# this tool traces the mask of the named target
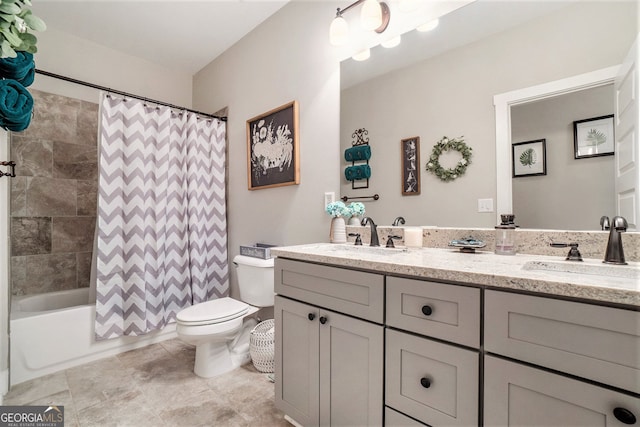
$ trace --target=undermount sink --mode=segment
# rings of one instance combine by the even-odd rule
[[[640,278],[640,271],[637,267],[625,265],[615,265],[602,263],[598,264],[585,262],[559,261],[529,261],[522,266],[523,270],[538,270],[551,271],[563,273],[586,274],[613,277],[618,277],[632,279],[636,279]]]
[[[335,245],[331,247],[332,250],[337,251],[341,251],[357,253],[365,253],[377,255],[389,255],[407,252],[407,248],[388,248],[381,246],[355,245],[353,244],[346,244],[342,245]]]

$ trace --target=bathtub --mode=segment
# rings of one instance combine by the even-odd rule
[[[96,342],[94,338],[95,304],[87,304],[89,297],[89,288],[83,288],[22,297],[14,297],[12,301],[10,321],[10,381],[12,385],[119,353],[168,339],[177,337],[175,323],[170,324],[161,331],[153,332],[141,337],[124,337]]]

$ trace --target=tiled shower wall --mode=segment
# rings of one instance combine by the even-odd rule
[[[11,159],[16,162],[16,177],[11,179],[11,282],[13,295],[28,295],[89,286],[93,240],[95,229],[98,173],[97,152],[98,104],[30,89],[34,102],[34,116],[28,129],[20,133],[12,133],[10,139]]]

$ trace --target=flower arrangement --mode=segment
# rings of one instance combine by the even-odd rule
[[[462,137],[449,139],[445,136],[434,146],[432,153],[426,166],[426,170],[434,173],[437,177],[446,182],[454,180],[465,173],[468,166],[471,162],[472,148],[466,145]],[[458,162],[454,168],[444,169],[439,162],[439,158],[443,153],[450,150],[458,151],[462,155],[462,159]]]
[[[337,217],[348,216],[350,215],[350,211],[342,201],[337,201],[339,202],[334,202],[327,204],[325,209],[327,213],[333,217]]]
[[[365,207],[363,203],[359,202],[351,202],[347,208],[349,211],[350,216],[354,217],[356,216],[360,216],[365,214]]]

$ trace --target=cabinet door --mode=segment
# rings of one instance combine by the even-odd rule
[[[328,311],[320,310],[320,423],[324,426],[381,426],[383,422],[383,356],[384,346],[383,327],[378,325]]]
[[[305,426],[317,426],[319,422],[319,335],[318,308],[276,296],[274,312],[275,326],[275,401],[276,407],[283,411],[297,422]]]
[[[485,355],[485,370],[484,391],[485,401],[484,426],[555,427],[578,426],[621,426],[638,423],[634,419],[640,420],[640,400],[635,397],[603,388],[570,378],[531,367]]]

